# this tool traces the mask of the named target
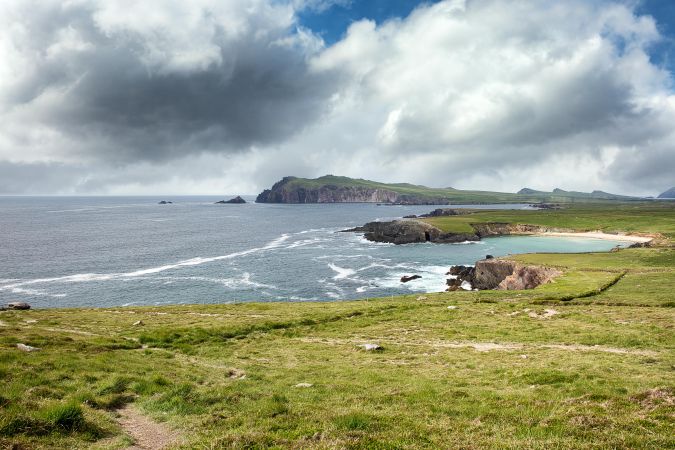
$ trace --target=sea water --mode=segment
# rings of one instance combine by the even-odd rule
[[[25,301],[36,307],[83,307],[193,303],[222,303],[252,301],[331,301],[444,290],[447,269],[452,265],[471,264],[489,254],[496,256],[530,252],[560,252],[605,251],[625,243],[593,239],[520,236],[488,238],[476,243],[395,245],[368,242],[358,233],[339,232],[375,220],[388,220],[406,215],[430,212],[435,206],[379,206],[375,204],[312,204],[308,205],[256,204],[247,196],[248,204],[214,204],[220,197],[0,197],[0,304],[12,301]],[[472,205],[471,208],[524,208],[528,205]],[[422,275],[420,279],[404,284],[400,282],[401,275]],[[159,205],[158,200],[170,200],[173,204]]]

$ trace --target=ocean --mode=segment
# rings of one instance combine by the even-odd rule
[[[405,294],[443,291],[445,287],[445,274],[451,265],[472,263],[488,254],[497,256],[530,252],[559,252],[604,251],[625,243],[592,239],[519,236],[489,238],[477,243],[394,245],[368,242],[358,234],[338,232],[367,222],[429,212],[435,206],[379,206],[375,204],[320,204],[296,205],[251,203],[254,197],[246,196],[247,204],[213,204],[218,200],[230,197],[0,197],[0,304],[12,301],[25,301],[38,308],[59,307],[91,307],[193,303],[225,303],[255,301],[333,301]],[[480,208],[523,208],[527,205],[471,205]],[[415,274],[423,278],[404,284],[400,283],[400,276]],[[158,205],[159,200],[173,201],[172,205]]]

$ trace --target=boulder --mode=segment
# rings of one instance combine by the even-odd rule
[[[157,203],[161,205],[172,204],[172,202],[171,201],[167,201],[163,200]]]
[[[6,309],[11,310],[28,310],[32,307],[27,303],[23,302],[11,302],[6,305]]]
[[[411,276],[405,275],[400,279],[401,283],[406,283],[413,280],[421,278],[423,278],[419,275],[413,275]]]
[[[19,343],[16,345],[17,349],[18,349],[25,352],[34,352],[39,351],[42,349],[28,345],[21,343]]]
[[[360,345],[360,347],[367,351],[380,351],[384,349],[380,346],[380,345],[372,343],[368,343]]]

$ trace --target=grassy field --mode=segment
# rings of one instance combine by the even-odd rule
[[[345,302],[211,305],[10,311],[0,312],[0,448],[125,448],[133,441],[118,420],[118,409],[128,403],[147,416],[174,429],[182,438],[175,448],[461,448],[465,449],[622,448],[675,448],[675,248],[634,248],[611,253],[514,255],[520,262],[560,267],[564,274],[554,282],[529,291],[452,292]],[[656,231],[672,237],[672,212],[649,210],[654,219],[630,221],[637,231]],[[540,211],[574,223],[596,228],[589,214]],[[42,349],[24,353],[15,347],[19,342]],[[365,351],[360,344],[380,344],[380,351]],[[529,224],[537,216],[523,211]],[[506,219],[512,212],[492,212]]]
[[[557,210],[476,210],[473,214],[465,215],[428,218],[423,220],[447,232],[465,233],[474,231],[470,224],[474,223],[497,222],[519,224],[526,224],[573,229],[579,231],[590,231],[599,230],[611,233],[616,232],[660,234],[671,240],[675,238],[675,202],[637,202],[635,203],[625,203],[577,204]]]

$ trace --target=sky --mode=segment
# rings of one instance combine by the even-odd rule
[[[516,192],[522,187],[655,195],[675,185],[675,2],[664,0],[511,0],[190,0],[3,0],[0,4],[0,195],[110,195],[255,194],[287,175],[307,177],[335,174],[387,182],[407,182],[431,186]]]

